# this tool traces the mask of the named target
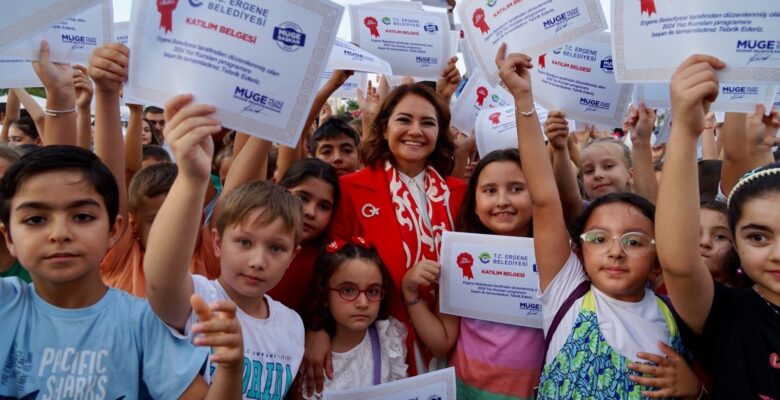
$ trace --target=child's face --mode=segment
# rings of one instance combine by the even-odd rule
[[[314,156],[319,159],[333,166],[336,170],[339,176],[342,176],[356,171],[359,165],[357,149],[355,142],[352,138],[346,135],[339,135],[334,138],[328,139],[323,139],[318,142]]]
[[[301,201],[303,208],[303,230],[302,241],[308,241],[314,239],[322,235],[327,228],[332,216],[334,206],[333,202],[333,187],[325,181],[317,178],[307,178],[299,185],[289,189],[291,193],[297,196]]]
[[[780,192],[765,197],[752,199],[744,203],[741,218],[737,223],[734,232],[737,250],[744,270],[753,281],[757,283],[764,297],[776,304],[780,304],[780,208],[778,204],[780,200]]]
[[[141,141],[143,145],[146,145],[151,144],[152,140],[152,129],[148,121],[143,121],[142,126],[142,130]]]
[[[701,209],[700,226],[700,239],[699,243],[700,253],[711,274],[716,278],[720,276],[721,262],[726,253],[733,243],[733,237],[728,227],[727,217],[722,213],[708,209]]]
[[[40,145],[41,143],[39,139],[35,139],[16,127],[15,126],[11,126],[8,133],[9,139],[8,145],[11,147],[16,147],[27,144],[36,144]]]
[[[344,330],[354,332],[364,332],[377,318],[382,301],[369,301],[366,293],[361,293],[352,301],[344,300],[337,291],[329,290],[328,299],[328,305],[337,327],[337,335],[339,330]],[[371,261],[362,259],[350,259],[337,267],[328,282],[330,289],[339,289],[346,285],[353,285],[358,290],[363,291],[373,287],[374,290],[382,286],[382,277],[379,267]]]
[[[493,233],[503,235],[528,236],[531,216],[531,199],[526,184],[524,175],[519,165],[511,161],[498,161],[489,164],[483,168],[478,178],[475,197],[476,201],[475,212],[482,223]]]
[[[129,221],[134,233],[140,240],[141,245],[144,249],[146,246],[152,224],[167,195],[168,194],[161,194],[150,198],[144,197],[138,210],[129,214]]]
[[[650,250],[641,255],[628,256],[620,245],[619,240],[613,240],[611,245],[604,251],[591,247],[586,243],[580,242],[586,271],[594,285],[603,292],[616,299],[626,301],[638,301],[642,299],[647,281],[655,279],[660,271],[657,264],[655,247],[651,246]],[[623,235],[630,232],[640,232],[654,239],[654,224],[634,206],[624,203],[612,203],[600,206],[593,211],[583,232],[599,229],[606,231],[609,237],[617,236],[619,238]]]
[[[255,300],[261,297],[280,281],[299,248],[295,244],[294,233],[286,228],[280,217],[265,225],[255,222],[266,210],[257,208],[249,213],[244,223],[233,224],[226,227],[220,238],[215,229],[213,232],[216,254],[220,257],[221,269],[220,281],[236,303],[243,304],[242,300]]]
[[[10,229],[3,229],[9,250],[31,274],[36,285],[42,286],[80,282],[92,274],[99,274],[99,264],[108,250],[116,242],[123,221],[119,217],[111,230],[104,199],[84,177],[80,171],[65,171],[43,173],[32,177],[21,185],[11,202]],[[98,280],[100,275],[93,275]]]
[[[583,181],[586,193],[590,199],[594,199],[606,194],[610,193],[627,191],[628,187],[633,183],[633,172],[627,168],[622,158],[620,149],[615,144],[594,144],[583,150],[581,156],[581,169],[583,177]]]

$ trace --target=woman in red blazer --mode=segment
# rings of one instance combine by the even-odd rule
[[[401,86],[392,91],[383,102],[368,132],[364,133],[365,140],[360,144],[360,157],[364,168],[352,174],[341,177],[340,182],[342,195],[331,223],[330,234],[333,239],[349,240],[354,236],[361,236],[374,246],[391,273],[396,290],[388,294],[391,315],[406,324],[409,334],[407,340],[407,358],[410,376],[425,371],[426,367],[417,363],[430,361],[430,354],[417,340],[400,291],[402,279],[407,270],[423,259],[438,261],[442,232],[455,229],[454,221],[458,214],[466,186],[465,182],[450,175],[454,165],[454,145],[449,134],[450,113],[448,107],[442,104],[432,89],[420,84]],[[425,301],[431,308],[435,303],[435,288],[421,288],[418,301]]]

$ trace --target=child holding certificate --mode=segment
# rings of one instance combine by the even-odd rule
[[[406,351],[406,328],[404,324],[388,315],[388,306],[385,296],[392,288],[392,278],[374,249],[363,238],[355,237],[349,243],[338,239],[327,245],[317,261],[312,301],[309,311],[309,327],[316,330],[324,329],[331,338],[333,377],[325,379],[324,390],[341,390],[365,387],[398,380],[407,376]],[[320,398],[321,394],[316,394],[304,398]]]
[[[762,166],[749,172],[736,182],[728,195],[728,225],[734,236],[734,248],[730,251],[755,285],[749,288],[731,288],[711,280],[706,258],[697,250],[697,228],[700,223],[696,152],[698,138],[703,129],[704,114],[719,92],[719,83],[715,72],[725,67],[723,62],[711,56],[695,55],[685,60],[671,78],[671,98],[674,118],[665,165],[664,177],[659,191],[657,220],[658,250],[668,291],[681,318],[688,327],[699,336],[699,346],[696,350],[697,358],[713,379],[713,399],[780,399],[780,253],[777,242],[780,229],[780,214],[777,205],[780,200],[780,164],[774,163]]]
[[[701,387],[684,361],[672,353],[670,348],[683,352],[680,331],[669,307],[646,286],[660,273],[656,254],[653,222],[654,208],[649,201],[631,193],[612,193],[596,198],[573,223],[571,239],[573,251],[568,250],[570,241],[552,168],[546,154],[540,124],[535,112],[530,78],[531,58],[521,54],[506,55],[506,46],[502,45],[496,57],[500,77],[515,99],[519,150],[533,207],[533,232],[547,349],[538,395],[541,399],[567,399],[577,394],[584,398],[638,398],[644,396],[667,396],[696,397]],[[653,376],[642,376],[629,368],[646,360],[657,363],[652,369]],[[658,347],[663,342],[662,350],[671,355],[667,358],[642,353]],[[668,373],[675,374],[677,379],[661,379]],[[650,387],[659,388],[655,393]]]

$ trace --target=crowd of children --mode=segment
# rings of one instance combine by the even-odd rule
[[[358,388],[394,381],[448,365],[455,367],[459,399],[690,398],[780,400],[780,164],[776,162],[778,112],[758,106],[754,114],[727,113],[721,125],[707,109],[718,93],[717,71],[726,65],[707,55],[692,55],[679,66],[671,81],[671,134],[667,145],[653,145],[657,111],[638,103],[627,111],[621,135],[593,130],[572,133],[563,112],[551,110],[542,124],[534,111],[531,57],[499,49],[496,59],[500,80],[515,100],[518,147],[476,155],[474,139],[450,129],[449,102],[462,78],[452,59],[437,82],[405,83],[391,90],[385,80],[360,97],[359,119],[333,113],[326,101],[352,73],[338,70],[317,94],[298,148],[281,148],[263,139],[222,128],[212,105],[196,104],[188,93],[175,96],[162,108],[133,105],[126,128],[118,114],[122,84],[127,78],[129,49],[118,43],[97,48],[86,68],[51,63],[45,41],[34,67],[47,92],[45,112],[28,100],[25,90],[11,89],[5,109],[0,150],[0,218],[6,246],[0,246],[0,398],[87,399],[183,398],[246,399],[319,398],[327,391]],[[438,258],[443,231],[533,238],[543,313],[543,330],[440,313],[436,286],[443,266]],[[23,103],[30,116],[19,115]]]

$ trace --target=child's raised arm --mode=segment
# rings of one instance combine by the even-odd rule
[[[703,128],[705,113],[709,103],[715,100],[719,89],[716,71],[726,65],[715,57],[703,55],[694,55],[685,60],[677,69],[671,79],[671,95],[673,120],[664,169],[664,174],[659,191],[656,216],[656,229],[657,253],[663,270],[664,280],[677,311],[688,327],[697,333],[701,333],[710,310],[714,294],[714,284],[707,267],[703,263],[699,249],[700,211],[699,188],[697,174],[697,139]]]
[[[129,50],[126,46],[116,43],[103,46],[94,50],[89,60],[88,73],[95,84],[95,128],[94,151],[108,167],[115,177],[119,190],[119,213],[127,222],[128,212],[127,188],[125,180],[125,158],[119,106],[121,84],[126,80],[129,57]]]
[[[77,145],[82,148],[89,150],[91,149],[92,139],[91,110],[91,103],[94,91],[92,83],[88,75],[86,67],[79,65],[73,65],[73,81],[76,94],[77,116]]]
[[[155,313],[168,325],[183,331],[191,311],[190,298],[194,291],[189,266],[200,230],[204,199],[209,182],[214,145],[210,135],[220,131],[219,122],[209,117],[216,109],[212,106],[191,103],[192,95],[179,95],[171,99],[165,106],[165,118],[167,122],[164,134],[173,151],[179,169],[178,174],[168,194],[155,219],[150,232],[143,264],[147,287],[147,297]]]
[[[8,132],[12,123],[20,118],[20,102],[12,88],[8,93],[6,101],[6,106],[5,115],[2,124],[2,130],[0,133],[0,140],[3,144],[9,142]]]
[[[143,122],[143,106],[138,104],[127,104],[130,110],[130,114],[124,140],[125,160],[125,170],[126,182],[129,182],[135,174],[142,168],[143,162],[143,146],[142,142]]]
[[[42,140],[45,127],[45,123],[46,115],[41,107],[25,89],[21,88],[17,88],[9,90],[9,96],[12,92],[18,101],[17,108],[19,104],[23,105],[30,116],[32,118]],[[20,118],[17,114],[16,119]],[[17,113],[18,115],[18,108]]]
[[[539,120],[535,111],[530,78],[531,58],[523,54],[514,54],[506,55],[506,43],[499,48],[496,59],[500,77],[515,99],[517,130],[519,150],[524,172],[533,204],[534,245],[540,280],[540,288],[543,292],[549,284],[562,268],[570,255],[569,251],[562,251],[562,247],[569,250],[569,238],[563,216],[563,212],[553,170],[546,151]]]
[[[652,155],[652,147],[651,143],[653,130],[656,118],[656,111],[647,107],[641,102],[636,109],[637,118],[635,123],[630,124],[630,132],[632,143],[632,150],[631,154],[634,173],[634,179],[635,193],[647,199],[652,203],[656,202],[658,187],[658,183],[653,166]]]
[[[721,188],[726,197],[742,175],[755,168],[774,162],[772,151],[779,121],[777,111],[773,110],[765,117],[765,106],[758,104],[754,113],[749,114],[727,113],[724,125],[721,131],[724,147],[724,161],[721,174]]]
[[[566,222],[582,212],[583,204],[577,180],[577,167],[573,164],[570,153],[569,144],[569,132],[568,123],[565,118],[565,114],[560,111],[550,111],[544,125],[545,133],[549,141],[549,147],[552,160],[555,179],[562,205]]]
[[[33,68],[46,89],[47,97],[46,105],[47,111],[43,128],[39,132],[44,145],[76,145],[76,105],[75,92],[72,79],[72,67],[68,64],[54,64],[50,58],[50,48],[47,41],[41,41],[39,59],[33,62]],[[20,100],[24,104],[23,94],[17,91]],[[36,125],[41,126],[37,121]]]

